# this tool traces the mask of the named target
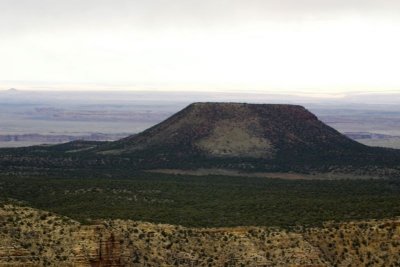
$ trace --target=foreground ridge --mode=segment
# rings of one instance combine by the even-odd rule
[[[91,225],[82,225],[65,217],[61,217],[55,214],[30,208],[13,205],[3,205],[0,209],[0,222],[2,226],[0,234],[0,266],[244,266],[397,266],[400,260],[400,219],[375,220],[341,223],[327,223],[322,227],[287,230],[277,228],[255,227],[213,228],[187,228],[178,226],[119,220],[96,221]]]

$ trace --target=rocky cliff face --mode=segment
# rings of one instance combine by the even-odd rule
[[[4,205],[0,210],[0,266],[80,266],[84,267],[103,266],[397,266],[400,260],[400,223],[399,219],[389,220],[356,222],[335,224],[331,223],[320,228],[300,229],[289,231],[273,228],[247,227],[202,229],[119,220],[93,222],[93,225],[82,225],[66,218],[42,211],[13,205]]]

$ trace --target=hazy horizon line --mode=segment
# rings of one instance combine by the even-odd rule
[[[240,86],[222,85],[200,85],[196,86],[190,85],[186,85],[152,84],[142,85],[132,84],[81,83],[61,83],[45,82],[41,83],[31,82],[26,82],[0,81],[0,91],[15,90],[29,92],[35,91],[52,92],[150,92],[178,92],[205,93],[250,94],[268,94],[281,95],[288,94],[293,95],[324,96],[330,96],[334,97],[358,94],[378,94],[382,95],[393,94],[400,94],[400,88],[376,89],[369,88],[357,89],[332,89],[326,88],[322,89],[310,88],[269,88],[262,86],[248,86],[244,85]]]

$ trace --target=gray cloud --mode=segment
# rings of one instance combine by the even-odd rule
[[[397,15],[400,10],[400,1],[394,0],[261,0],[129,0],[0,0],[0,9],[2,13],[0,17],[0,30],[14,33],[38,30],[72,28],[78,27],[91,29],[105,27],[132,27],[147,30],[160,30],[171,27],[190,27],[201,28],[234,26],[253,21],[264,21],[324,19],[334,19],[338,16],[357,16],[376,17],[380,16],[397,20]]]
[[[202,83],[207,87],[211,84],[219,84],[223,87],[236,83],[239,88],[253,84],[257,88],[271,87],[294,88],[319,88],[324,85],[331,90],[352,86],[378,88],[398,88],[400,81],[396,69],[400,56],[398,49],[400,45],[400,0],[134,0],[0,0],[0,57],[4,64],[0,65],[0,81],[79,82],[118,83],[168,83],[173,87],[178,83],[194,85]]]

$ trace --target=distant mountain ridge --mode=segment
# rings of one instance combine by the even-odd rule
[[[78,140],[93,141],[111,141],[115,140],[120,139],[128,135],[129,134],[123,133],[108,134],[106,133],[92,133],[85,135],[79,135],[57,134],[8,134],[0,135],[0,142],[43,142],[44,144],[49,143],[56,143],[69,142]]]

